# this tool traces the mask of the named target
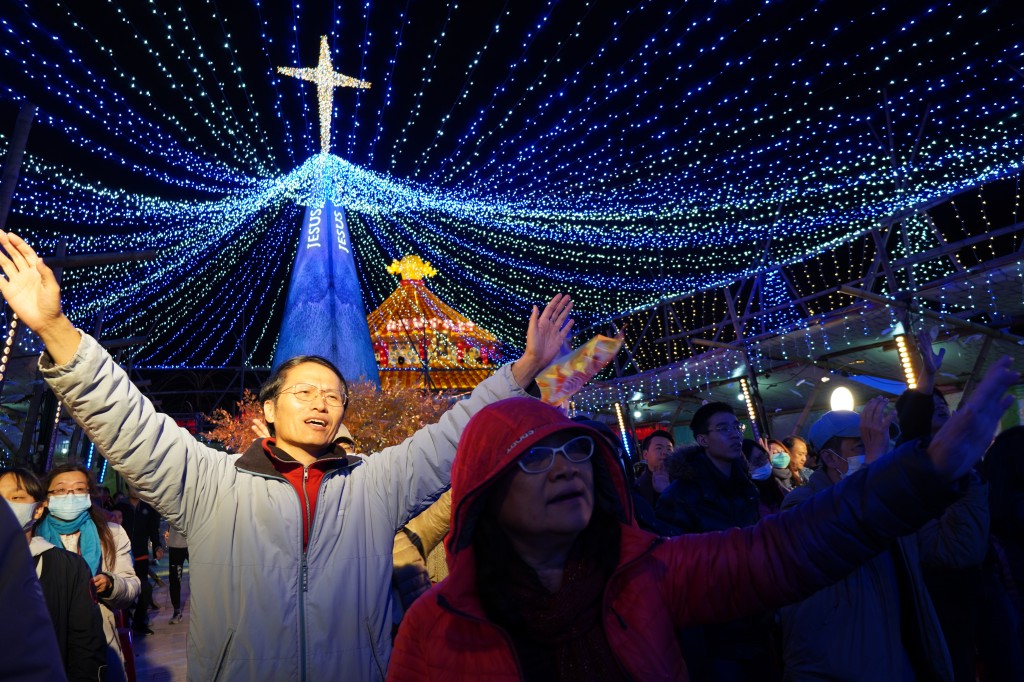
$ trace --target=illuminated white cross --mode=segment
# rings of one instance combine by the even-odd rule
[[[333,108],[333,90],[337,87],[353,87],[366,89],[371,87],[370,83],[334,71],[330,55],[326,36],[322,36],[320,48],[319,62],[316,68],[304,68],[278,67],[278,73],[316,83],[317,91],[320,125],[321,147],[323,153],[328,153],[330,145],[330,131]]]

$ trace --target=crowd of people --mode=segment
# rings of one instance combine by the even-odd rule
[[[680,630],[679,637],[692,680],[875,679],[1009,680],[1024,679],[1020,586],[1024,573],[1020,552],[1024,536],[1024,461],[1009,454],[1024,435],[1024,427],[1016,426],[982,440],[989,452],[960,481],[958,494],[939,517],[902,537],[847,576],[803,600],[776,610],[765,610],[749,618]],[[641,442],[642,470],[631,492],[641,526],[659,534],[680,535],[751,526],[773,514],[799,506],[886,457],[904,444],[927,444],[944,437],[942,429],[952,417],[944,396],[933,387],[943,356],[933,352],[929,335],[918,336],[923,368],[920,386],[901,395],[892,407],[882,396],[868,401],[862,412],[834,411],[824,414],[800,437],[749,439],[733,408],[725,403],[706,403],[695,412],[689,426],[696,444],[672,450],[673,436],[667,431],[654,431]],[[863,502],[846,491],[842,498],[853,505]]]
[[[0,468],[0,494],[7,502],[25,535],[56,637],[61,658],[69,680],[126,680],[132,667],[122,632],[140,638],[153,633],[149,626],[150,611],[160,609],[154,602],[149,556],[162,554],[160,519],[157,513],[129,487],[126,493],[111,496],[108,488],[98,487],[91,472],[82,464],[70,463],[54,466],[43,478],[24,467]],[[180,603],[176,601],[171,623],[181,622]]]
[[[606,425],[577,419],[538,400],[534,377],[555,358],[572,327],[570,299],[560,294],[530,316],[524,356],[491,376],[441,418],[402,443],[371,456],[355,455],[339,437],[348,400],[346,381],[330,362],[313,355],[292,359],[278,367],[260,391],[267,429],[244,453],[229,456],[200,444],[155,409],[95,340],[75,328],[63,313],[53,273],[23,240],[0,231],[0,294],[47,347],[39,364],[44,378],[109,463],[130,485],[120,527],[103,514],[87,471],[73,465],[50,471],[44,484],[23,469],[0,476],[0,539],[7,543],[19,526],[31,551],[4,551],[4,602],[21,604],[20,630],[4,629],[4,641],[39,636],[46,611],[56,636],[4,657],[0,677],[82,680],[68,634],[90,631],[88,665],[115,679],[117,649],[107,630],[108,614],[135,603],[134,617],[144,624],[148,557],[163,547],[152,520],[163,515],[177,532],[171,563],[189,561],[192,597],[188,657],[190,680],[249,679],[805,680],[1024,680],[1020,628],[1024,529],[1024,466],[1019,455],[1023,426],[991,438],[1012,399],[1006,391],[1021,378],[1006,358],[998,360],[952,414],[933,384],[941,360],[922,339],[926,379],[892,408],[880,397],[859,412],[828,411],[805,431],[783,439],[748,439],[737,413],[726,403],[704,403],[689,420],[694,443],[675,449],[673,432],[656,430],[640,445],[645,465],[636,477]],[[429,550],[442,540],[448,566],[444,580],[410,579]],[[430,506],[431,523],[417,525],[417,516]]]

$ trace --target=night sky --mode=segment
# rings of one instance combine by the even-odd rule
[[[768,267],[790,264],[830,248],[890,216],[1019,172],[1023,139],[1024,47],[1019,3],[863,2],[375,2],[39,1],[0,10],[0,138],[7,147],[18,110],[27,99],[39,107],[8,226],[51,254],[64,238],[71,253],[158,249],[157,261],[68,271],[64,284],[71,318],[89,329],[101,316],[107,336],[151,335],[134,357],[139,366],[214,367],[237,363],[243,340],[247,365],[267,366],[273,354],[304,204],[327,196],[347,206],[366,311],[374,309],[397,285],[386,265],[413,252],[440,271],[428,284],[444,300],[513,345],[520,341],[530,305],[564,289],[575,297],[580,327]],[[339,88],[335,92],[330,155],[321,156],[315,85],[277,74],[276,67],[315,67],[321,34],[328,36],[335,71],[373,83],[369,90]],[[926,229],[915,248],[931,247]]]

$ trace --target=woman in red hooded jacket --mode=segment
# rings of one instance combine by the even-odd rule
[[[955,497],[962,478],[978,458],[1007,404],[1006,390],[1018,377],[1005,358],[994,366],[963,409],[959,410],[926,450],[910,443],[796,508],[747,528],[665,539],[638,529],[633,523],[624,477],[611,447],[596,430],[572,421],[556,409],[529,398],[511,398],[486,407],[468,422],[452,470],[452,523],[447,542],[451,575],[414,603],[400,627],[388,673],[390,680],[686,680],[688,674],[674,634],[680,626],[733,620],[798,600],[831,583],[940,512]],[[842,503],[845,498],[862,500],[860,507]]]

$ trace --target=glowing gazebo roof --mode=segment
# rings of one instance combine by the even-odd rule
[[[418,256],[410,255],[389,265],[387,271],[402,278],[399,286],[367,319],[379,367],[382,387],[396,384],[431,389],[471,389],[495,370],[500,359],[500,344],[495,336],[441,300],[425,286],[424,278],[436,275],[436,271]]]

